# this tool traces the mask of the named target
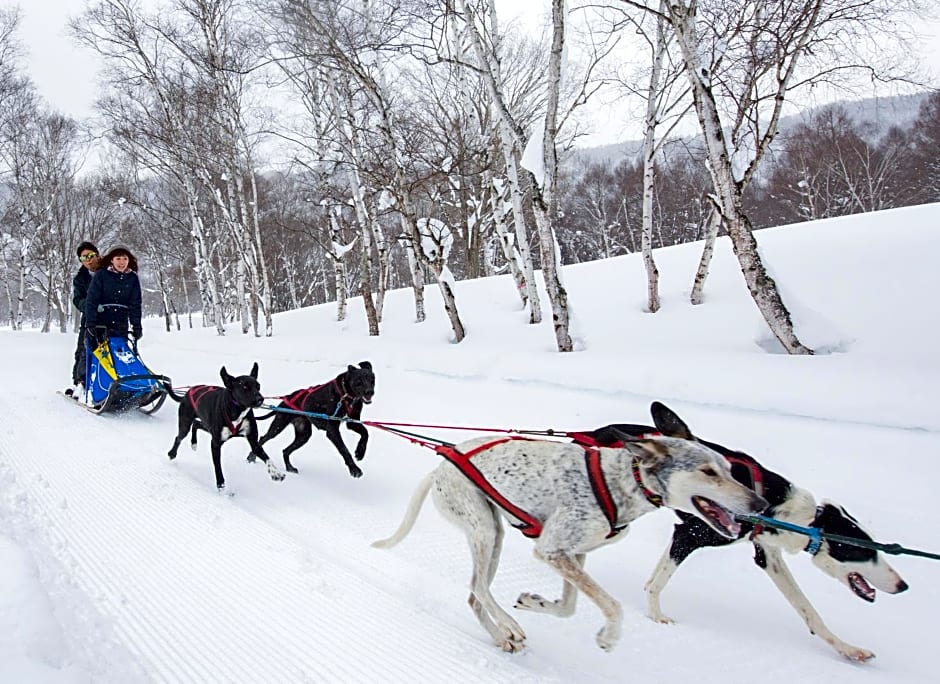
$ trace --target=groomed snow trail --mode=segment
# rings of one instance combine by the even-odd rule
[[[0,397],[0,412],[7,424],[0,454],[8,473],[7,490],[30,500],[30,515],[40,520],[44,541],[102,615],[111,617],[114,638],[136,658],[141,680],[176,682],[475,681],[509,678],[526,682],[532,676],[475,634],[472,638],[427,612],[415,621],[414,607],[285,534],[240,506],[239,498],[216,494],[208,482],[185,477],[166,459],[167,425],[139,415],[101,417],[86,413],[53,395],[36,404]],[[208,444],[195,456],[184,445],[179,458],[199,467],[200,475],[212,476],[206,461]],[[258,486],[278,487],[260,466],[245,469]],[[156,426],[161,437],[154,445],[147,443]],[[408,629],[394,628],[407,615]],[[164,410],[175,414],[175,405],[168,401]],[[75,444],[75,450],[62,451],[61,444]]]
[[[373,429],[362,478],[353,480],[321,432],[293,458],[301,473],[273,483],[261,464],[246,464],[247,444],[239,439],[223,446],[223,466],[233,498],[216,494],[207,439],[202,432],[196,454],[184,444],[175,462],[165,456],[176,426],[176,404],[169,401],[154,417],[88,414],[54,394],[62,374],[44,369],[58,358],[66,374],[71,336],[7,333],[7,348],[17,360],[7,371],[11,389],[0,397],[0,525],[32,554],[74,654],[70,666],[89,673],[93,683],[170,682],[555,682],[610,684],[635,676],[658,681],[742,682],[756,672],[774,672],[774,681],[851,684],[866,675],[872,684],[932,682],[931,632],[917,629],[940,610],[934,564],[911,558],[890,560],[912,586],[911,592],[867,605],[812,568],[808,557],[791,558],[791,568],[831,627],[847,640],[877,651],[879,660],[861,667],[848,664],[812,636],[754,565],[747,545],[697,555],[679,572],[664,596],[663,607],[678,623],[666,627],[647,620],[643,584],[666,544],[675,516],[664,510],[637,520],[624,540],[589,555],[589,572],[624,605],[624,638],[612,654],[598,650],[593,638],[603,621],[596,607],[582,597],[571,619],[515,612],[528,637],[527,653],[507,656],[494,647],[466,604],[470,565],[465,540],[427,504],[408,539],[390,551],[373,550],[368,543],[393,532],[419,479],[438,462],[433,452]],[[750,450],[818,495],[845,503],[881,539],[929,549],[940,516],[932,506],[917,513],[918,529],[895,493],[915,502],[934,499],[932,479],[885,467],[885,454],[904,458],[912,472],[931,472],[940,439],[935,432],[845,425],[838,420],[808,420],[756,411],[743,419],[738,408],[704,406],[708,396],[689,392],[703,436]],[[350,362],[371,358],[378,372],[377,395],[365,418],[491,426],[505,420],[500,407],[511,407],[516,425],[576,428],[646,417],[649,398],[616,398],[572,382],[553,387],[487,375],[417,374],[408,357],[392,358],[346,350],[341,355]],[[329,378],[345,366],[279,351],[279,342],[232,338],[204,341],[207,349],[185,349],[190,337],[162,338],[158,331],[145,354],[154,368],[171,375],[177,384],[217,383],[219,365],[241,373],[258,357],[263,391],[270,395]],[[493,589],[498,602],[509,609],[520,590],[557,596],[561,580],[532,556],[532,543],[510,529]],[[276,462],[291,431],[271,441],[268,452]],[[271,345],[262,355],[248,345]]]

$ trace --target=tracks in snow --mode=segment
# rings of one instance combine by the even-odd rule
[[[481,634],[468,635],[428,613],[415,620],[415,607],[327,556],[322,556],[235,503],[170,467],[161,448],[142,446],[141,435],[160,433],[163,446],[165,425],[132,418],[111,420],[63,408],[51,420],[41,420],[43,413],[17,409],[9,400],[0,399],[0,410],[16,431],[8,430],[0,449],[35,517],[42,517],[42,535],[84,594],[91,598],[98,612],[112,618],[114,638],[137,659],[143,680],[182,682],[430,681],[469,681],[531,678],[531,674],[492,648]],[[76,444],[75,449],[61,450],[62,444]]]

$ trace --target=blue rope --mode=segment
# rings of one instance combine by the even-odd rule
[[[814,555],[818,552],[824,539],[855,546],[877,550],[894,555],[907,554],[940,560],[940,554],[933,553],[906,548],[896,543],[880,543],[824,532],[820,528],[806,527],[762,515],[737,515],[735,519],[755,525],[761,525],[805,535],[810,538],[805,550]],[[277,406],[263,405],[259,408],[273,411],[301,415],[312,418],[366,424],[361,420],[293,409]],[[386,430],[406,436],[418,436],[411,433],[385,426],[381,426]],[[444,444],[449,444],[440,440],[434,440]],[[374,422],[368,424],[381,425]]]
[[[881,543],[874,541],[869,541],[825,532],[818,528],[805,527],[761,515],[736,515],[736,519],[756,525],[760,524],[765,526],[798,533],[811,537],[806,550],[814,554],[818,551],[824,538],[832,541],[881,551],[888,554],[897,555],[905,554],[924,557],[940,561],[940,554],[933,553],[906,548],[896,543]]]

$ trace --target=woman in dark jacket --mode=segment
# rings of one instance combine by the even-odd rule
[[[100,259],[99,267],[89,287],[85,305],[85,321],[89,337],[100,343],[107,336],[117,336],[126,337],[130,329],[136,339],[142,338],[141,316],[142,300],[140,283],[136,272],[138,267],[137,260],[126,247],[115,247]]]

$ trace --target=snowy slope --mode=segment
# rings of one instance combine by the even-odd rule
[[[207,439],[170,462],[165,455],[175,433],[175,403],[153,416],[93,416],[53,394],[67,380],[73,336],[1,331],[6,391],[0,394],[0,629],[0,682],[229,682],[412,681],[614,682],[632,678],[728,682],[760,678],[775,682],[936,682],[931,648],[940,599],[938,562],[905,556],[889,559],[913,588],[868,605],[811,567],[808,557],[792,557],[793,572],[831,628],[847,641],[874,650],[880,657],[865,665],[848,664],[812,636],[751,560],[747,544],[692,556],[663,594],[663,607],[678,623],[662,626],[645,618],[644,582],[666,545],[674,516],[662,510],[637,521],[623,541],[592,554],[586,567],[624,606],[624,638],[614,653],[601,653],[593,640],[603,618],[583,596],[576,616],[566,620],[523,612],[518,618],[529,636],[525,655],[498,652],[468,609],[469,557],[464,540],[427,504],[408,540],[386,552],[368,546],[397,527],[415,484],[438,462],[433,452],[374,429],[361,480],[353,480],[321,433],[292,458],[301,473],[273,483],[261,465],[246,463],[247,443],[237,440],[222,447],[231,498],[215,493]],[[218,382],[219,366],[240,374],[259,360],[263,391],[273,396],[332,378],[348,364],[370,359],[377,371],[377,394],[368,419],[499,428],[588,428],[614,421],[646,422],[652,398],[674,407],[699,435],[749,452],[819,496],[840,501],[880,540],[940,552],[935,486],[940,442],[936,348],[940,316],[930,302],[938,291],[938,205],[764,231],[759,240],[807,342],[835,353],[797,359],[773,352],[726,242],[720,245],[703,307],[685,303],[699,249],[693,245],[658,251],[665,309],[654,317],[643,312],[644,282],[640,258],[628,257],[565,269],[580,352],[554,354],[549,326],[526,326],[507,278],[458,283],[457,298],[470,336],[455,346],[431,287],[428,322],[415,326],[408,292],[390,294],[381,337],[369,339],[357,301],[347,322],[335,323],[332,305],[278,315],[272,340],[199,330],[165,334],[149,321],[142,346],[148,363],[181,385]],[[561,581],[532,557],[530,543],[511,530],[493,592],[507,608],[521,590],[556,596]],[[456,441],[470,433],[416,427],[417,432]],[[286,432],[267,449],[276,459],[291,437]]]

